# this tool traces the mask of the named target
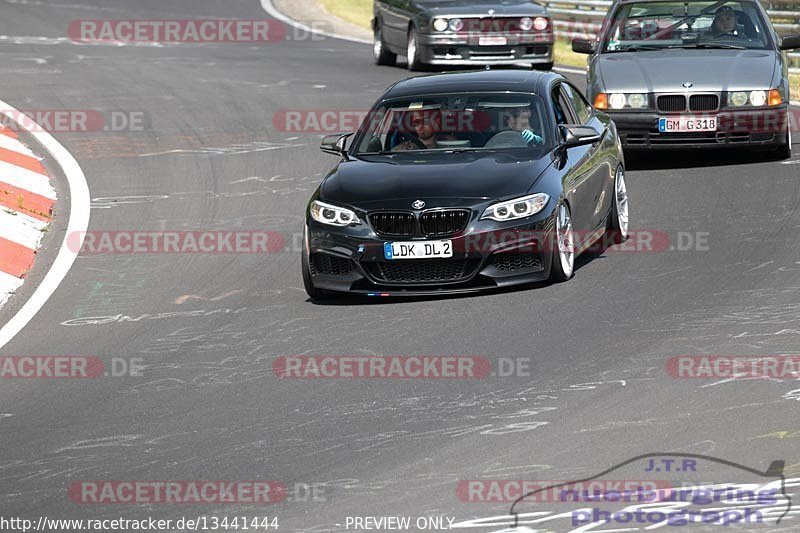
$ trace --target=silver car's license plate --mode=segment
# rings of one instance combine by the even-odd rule
[[[664,133],[679,132],[683,133],[688,132],[712,132],[717,130],[717,117],[680,116],[682,117],[663,117],[659,118],[659,132]]]

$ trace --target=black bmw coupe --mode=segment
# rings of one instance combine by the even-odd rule
[[[323,180],[307,205],[302,270],[305,288],[312,299],[343,293],[383,296],[423,295],[467,292],[546,280],[565,281],[572,277],[575,257],[596,244],[601,247],[624,240],[628,233],[628,198],[621,145],[613,122],[590,106],[582,94],[566,78],[554,73],[512,70],[472,72],[418,77],[396,83],[377,101],[347,148],[349,133],[328,136],[321,141],[323,151],[340,155],[341,161]]]

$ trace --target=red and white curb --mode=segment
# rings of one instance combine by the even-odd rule
[[[0,301],[7,301],[9,295],[19,288],[32,264],[44,230],[50,223],[56,196],[49,177],[38,157],[20,142],[14,131],[4,130],[0,135],[0,220]],[[90,221],[90,194],[84,173],[75,158],[48,132],[41,128],[31,129],[20,119],[21,113],[0,100],[0,113],[8,124],[17,123],[20,131],[27,130],[36,150],[47,154],[67,183],[69,202],[68,208],[69,216],[64,230],[65,234],[55,259],[28,299],[0,329],[0,349],[10,342],[40,311],[59,287],[73,266],[78,254],[68,243],[69,235],[80,234],[79,250]]]
[[[51,220],[56,200],[56,192],[50,181],[50,177],[38,157],[18,139],[17,133],[13,130],[0,126],[0,305],[3,305],[22,284],[26,274],[32,266],[44,233]]]

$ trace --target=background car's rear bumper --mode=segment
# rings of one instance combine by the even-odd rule
[[[770,148],[782,144],[786,137],[788,114],[788,105],[773,108],[742,111],[723,111],[701,114],[705,116],[717,116],[719,129],[715,132],[677,133],[659,133],[658,122],[660,116],[676,116],[672,114],[660,114],[653,112],[608,112],[615,123],[624,148],[629,149],[682,149],[740,147],[744,146]]]
[[[547,64],[553,62],[553,42],[552,35],[543,39],[538,36],[507,36],[508,44],[499,46],[481,46],[477,37],[459,37],[432,35],[419,35],[419,48],[420,58],[422,62],[433,65],[480,65]],[[488,34],[483,37],[501,37],[501,34]]]

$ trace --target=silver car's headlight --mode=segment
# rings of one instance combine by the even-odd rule
[[[542,211],[546,206],[550,199],[549,195],[542,193],[535,194],[491,205],[485,211],[480,219],[490,219],[500,222],[524,218],[534,215]]]
[[[356,224],[360,224],[360,220],[356,214],[352,210],[328,204],[318,201],[314,201],[311,205],[310,213],[314,220],[323,224],[338,226],[346,226]]]
[[[735,91],[728,94],[728,105],[734,107],[743,107],[748,105],[756,107],[771,106],[777,106],[784,103],[784,99],[780,91],[776,89],[770,90]]]
[[[434,19],[432,26],[436,31],[441,32],[446,31],[448,28],[448,20],[440,18]]]
[[[646,107],[648,101],[646,93],[634,93],[630,94],[618,93],[612,93],[608,95],[607,102],[611,109],[618,110],[628,107],[628,108],[641,109]]]

